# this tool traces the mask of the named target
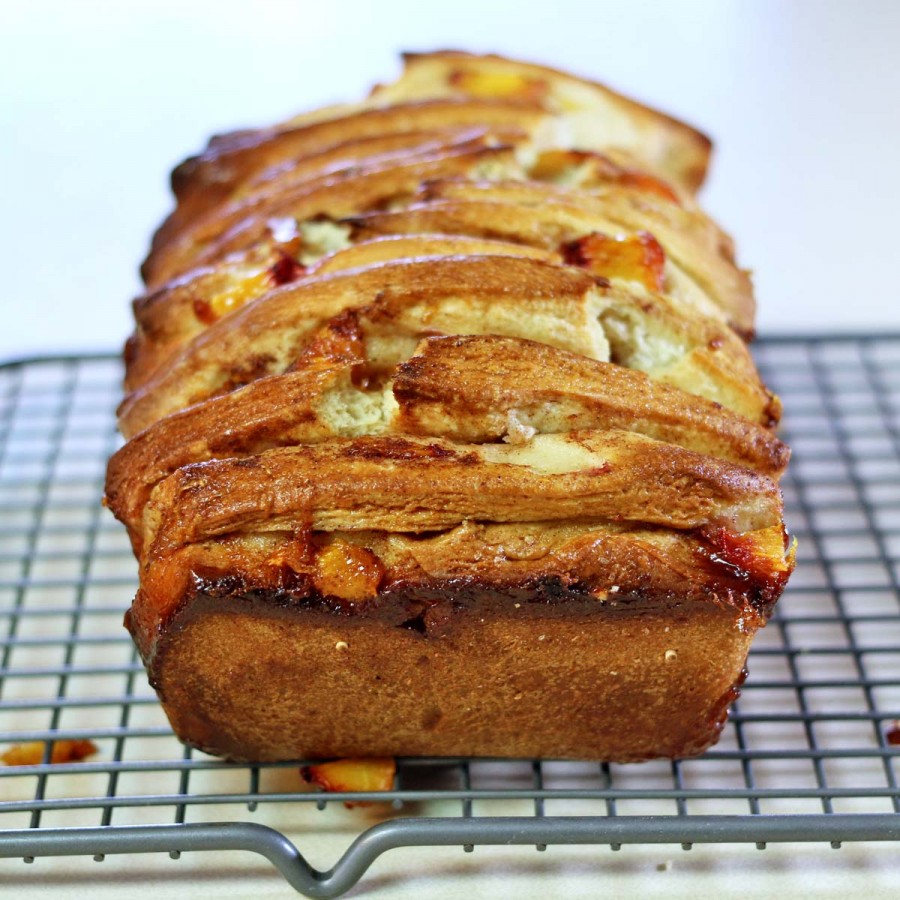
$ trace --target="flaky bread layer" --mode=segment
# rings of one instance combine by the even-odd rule
[[[699,297],[718,310],[741,334],[752,335],[756,306],[749,275],[735,264],[730,237],[698,209],[687,209],[666,199],[626,185],[605,186],[601,189],[577,190],[538,181],[470,181],[436,180],[429,183],[407,208],[362,215],[352,222],[361,232],[392,233],[441,230],[450,233],[481,235],[555,249],[561,245],[597,231],[612,234],[646,231],[653,234],[665,251],[667,259],[676,266],[683,282],[686,278],[695,290],[683,298],[690,302]],[[684,295],[687,285],[679,285]]]
[[[165,417],[129,441],[110,461],[107,483],[107,504],[128,527],[136,548],[141,542],[143,510],[155,485],[185,465],[223,457],[244,458],[278,446],[307,445],[367,433],[442,436],[474,444],[501,440],[522,445],[538,434],[564,433],[573,429],[627,430],[747,467],[776,480],[787,464],[788,450],[769,430],[721,409],[717,405],[613,364],[594,361],[541,344],[494,336],[433,338],[424,340],[410,359],[398,367],[386,388],[367,391],[353,382],[353,371],[366,363],[362,336],[349,320],[345,333],[337,333],[326,358],[314,359],[294,372],[259,379],[243,388]]]
[[[439,99],[385,106],[342,108],[303,120],[291,125],[240,132],[213,140],[202,154],[190,158],[176,168],[172,175],[172,187],[178,202],[177,210],[155,235],[152,250],[160,249],[187,224],[229,201],[242,187],[282,167],[354,144],[362,140],[429,130],[476,127],[504,130],[514,128],[536,133],[548,116],[539,108],[493,100]]]
[[[615,521],[657,524],[683,530],[719,525],[740,533],[781,525],[781,495],[773,482],[750,471],[628,431],[579,431],[535,436],[527,444],[461,444],[438,438],[369,436],[298,447],[275,448],[249,458],[212,460],[183,467],[154,487],[144,512],[143,533],[150,556],[172,552],[179,547],[221,535],[311,528],[319,531],[381,529],[393,532],[422,532],[447,529],[469,520],[505,523],[600,517]]]
[[[492,128],[489,124],[469,125],[463,124],[375,134],[368,134],[266,167],[237,187],[230,196],[214,204],[206,197],[209,208],[189,216],[182,210],[181,215],[170,217],[154,237],[154,247],[158,248],[190,233],[199,241],[219,234],[275,197],[302,183],[330,176],[339,176],[351,169],[388,163],[436,152],[453,146],[464,145],[480,138],[499,143],[522,141],[528,136],[521,125],[514,127],[501,120]]]
[[[215,256],[216,268],[200,267],[177,277],[135,302],[138,331],[129,348],[129,390],[137,385],[144,374],[215,319],[283,283],[304,277],[306,269],[335,271],[364,263],[362,258],[352,262],[352,244],[373,235],[405,235],[411,239],[426,233],[502,239],[504,247],[521,246],[520,255],[536,254],[571,255],[571,245],[602,232],[610,236],[647,232],[660,240],[666,264],[657,287],[705,316],[722,316],[744,336],[752,334],[754,305],[749,277],[735,266],[730,239],[692,203],[638,170],[623,168],[597,153],[548,151],[527,165],[529,177],[543,180],[478,182],[433,179],[425,183],[409,205],[394,196],[390,212],[365,213],[365,205],[380,196],[360,190],[356,198],[359,214],[344,222],[322,221],[323,214],[353,196],[361,170],[374,168],[384,184],[385,168],[407,167],[415,157],[478,142],[471,128],[367,138],[296,162],[290,168],[276,167],[258,189],[243,188],[233,201],[190,222],[161,254],[186,252],[189,258]],[[211,249],[231,229],[244,236],[256,209],[282,201],[294,189],[302,199],[297,214],[315,215],[306,221],[280,217],[267,220],[249,247],[222,255]],[[383,259],[411,257],[421,254],[400,244],[385,245]],[[640,277],[641,271],[619,273],[594,260],[594,272],[612,279]],[[287,237],[275,242],[272,232],[286,233]]]
[[[497,146],[489,139],[476,139],[468,143],[388,162],[379,162],[355,171],[303,181],[290,190],[275,193],[245,216],[234,221],[228,220],[223,230],[213,227],[209,233],[196,236],[189,232],[153,250],[141,270],[148,288],[155,288],[196,267],[213,264],[235,252],[251,248],[266,237],[273,219],[288,217],[301,220],[323,214],[336,217],[350,215],[412,194],[424,180],[437,178],[474,177],[496,168],[500,174],[512,177],[519,169],[510,146]]]
[[[129,438],[163,416],[260,377],[287,369],[300,355],[315,330],[345,310],[366,308],[370,328],[408,335],[412,344],[427,334],[492,334],[536,340],[595,359],[613,361],[717,402],[753,421],[768,425],[778,421],[779,407],[760,381],[745,345],[723,322],[687,316],[665,296],[610,288],[581,268],[554,266],[540,260],[511,256],[474,256],[399,260],[302,280],[272,291],[212,324],[188,343],[176,359],[129,396],[119,409],[121,431]],[[403,359],[382,359],[387,368]]]
[[[601,147],[617,147],[634,152],[646,165],[694,191],[704,182],[711,149],[710,139],[694,128],[611,90],[604,85],[547,67],[491,55],[482,56],[456,51],[443,51],[431,53],[409,53],[404,55],[405,69],[399,81],[374,90],[374,99],[398,103],[421,97],[492,97],[527,103],[538,103],[561,119],[569,138],[568,145],[590,149]]]
[[[138,389],[182,348],[217,320],[283,284],[383,262],[426,257],[475,255],[513,255],[559,263],[559,254],[526,245],[462,235],[424,234],[380,236],[341,247],[350,227],[328,229],[326,223],[310,223],[307,235],[319,224],[314,259],[308,265],[296,264],[275,247],[235,255],[215,267],[200,268],[141,298],[135,304],[136,330],[127,352],[126,390],[130,392]],[[321,249],[322,244],[340,246],[329,253]],[[312,237],[307,237],[302,249],[309,250]]]
[[[487,167],[499,157],[511,158],[510,150],[516,137],[510,130],[503,139],[484,128],[396,135],[392,140],[368,141],[347,150],[344,160],[334,160],[331,152],[297,163],[290,169],[279,169],[262,186],[243,189],[229,202],[191,220],[154,252],[154,265],[158,272],[179,274],[198,262],[214,262],[220,254],[219,247],[237,234],[244,235],[255,224],[295,208],[305,217],[326,213],[335,207],[365,209],[388,200],[394,201],[410,191],[411,173],[419,173],[419,181],[430,173],[443,170],[451,177],[473,161],[479,161]],[[519,170],[512,164],[506,170],[514,176]]]
[[[592,82],[542,67],[495,57],[448,53],[407,54],[405,71],[396,83],[379,87],[367,101],[308,113],[275,127],[241,131],[213,138],[205,152],[184,162],[173,172],[172,185],[180,206],[156,235],[154,249],[162,245],[184,224],[231,198],[242,186],[264,178],[266,172],[355,141],[422,130],[477,125],[525,127],[537,139],[541,130],[553,134],[549,146],[573,146],[591,150],[616,149],[630,152],[647,165],[692,191],[703,182],[711,147],[709,139],[696,130]]]

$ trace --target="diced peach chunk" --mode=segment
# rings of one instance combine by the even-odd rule
[[[649,232],[639,232],[634,235],[623,235],[611,236],[598,232],[593,232],[560,248],[566,263],[586,268],[593,274],[610,279],[638,281],[651,291],[662,291],[664,286],[665,252],[656,239]]]
[[[525,102],[538,104],[545,100],[549,91],[549,84],[544,79],[530,78],[520,74],[499,71],[489,72],[466,69],[455,69],[449,74],[448,79],[450,85],[468,96],[481,99],[496,99],[519,100]]]
[[[211,324],[223,316],[239,308],[271,288],[271,284],[268,277],[268,270],[265,269],[254,274],[237,279],[225,289],[214,294],[208,298],[195,300],[193,305],[195,314],[200,321],[207,325]]]
[[[21,766],[40,765],[44,760],[46,745],[44,741],[34,741],[14,745],[0,756],[0,760],[7,766]],[[50,762],[55,764],[80,761],[97,752],[98,748],[89,740],[58,740],[53,743]]]
[[[635,188],[648,193],[654,193],[663,198],[676,204],[681,205],[679,198],[673,189],[665,182],[655,177],[636,170],[625,169],[618,178],[618,182],[626,186]]]
[[[789,542],[784,528],[778,525],[742,534],[738,534],[724,527],[711,529],[703,535],[712,548],[711,560],[727,566],[739,577],[747,577],[773,588],[781,588],[794,567],[796,552],[796,540]]]
[[[554,149],[545,151],[538,155],[530,171],[531,177],[544,181],[565,181],[572,178],[574,173],[578,173],[578,185],[587,189],[606,184],[616,184],[653,194],[680,205],[678,195],[670,186],[660,179],[639,170],[623,167],[602,154],[590,151]]]
[[[308,573],[313,565],[313,546],[311,540],[311,532],[307,530],[300,530],[289,538],[280,543],[277,548],[265,561],[268,565],[291,570],[298,573],[304,572]]]
[[[377,595],[379,585],[384,574],[384,568],[378,557],[368,549],[340,540],[336,540],[321,551],[317,558],[313,581],[317,589],[321,594],[352,602],[361,602],[372,598]]]
[[[301,769],[301,774],[305,781],[315,785],[328,792],[385,792],[392,789],[396,772],[396,764],[394,758],[347,758],[306,766]],[[353,803],[344,803],[348,808],[358,805],[369,805],[364,800]]]
[[[232,283],[227,287],[208,298],[195,300],[193,305],[195,314],[198,320],[208,325],[274,288],[291,282],[300,277],[306,269],[291,256],[278,250],[273,261],[264,267],[243,275],[236,275]]]
[[[542,181],[551,181],[561,178],[567,171],[584,164],[588,156],[586,152],[570,150],[554,149],[541,152],[536,158],[530,170],[531,177]]]

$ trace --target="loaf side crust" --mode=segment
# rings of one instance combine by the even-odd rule
[[[276,761],[311,758],[389,756],[455,756],[596,759],[626,762],[700,754],[717,739],[745,675],[744,664],[755,629],[735,609],[694,603],[644,604],[611,613],[592,598],[568,598],[563,609],[547,606],[540,593],[522,594],[520,602],[490,603],[486,598],[463,604],[459,595],[446,590],[449,608],[435,627],[420,631],[419,618],[398,624],[281,606],[270,597],[215,598],[199,594],[182,607],[162,636],[151,675],[175,732],[201,750],[235,760]]]

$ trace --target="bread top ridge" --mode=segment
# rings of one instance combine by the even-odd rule
[[[406,55],[403,75],[359,103],[303,115],[273,127],[219,136],[172,175],[177,207],[157,233],[144,268],[148,291],[134,302],[136,329],[126,348],[126,396],[118,413],[127,444],[109,461],[105,500],[126,526],[141,564],[142,586],[132,614],[132,628],[158,630],[185,596],[252,594],[333,605],[345,614],[368,615],[393,598],[453,591],[465,582],[500,597],[555,583],[566,596],[599,597],[616,586],[616,603],[728,602],[756,616],[767,616],[792,567],[777,483],[790,453],[775,433],[781,405],[761,381],[748,350],[755,310],[749,275],[737,266],[732,240],[702,212],[693,196],[706,170],[711,143],[693,129],[596,84],[555,70],[497,57],[446,51]]]

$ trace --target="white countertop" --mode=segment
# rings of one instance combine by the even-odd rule
[[[168,210],[167,172],[215,131],[274,121],[306,108],[360,96],[372,82],[394,76],[398,50],[447,47],[504,52],[581,72],[691,121],[714,137],[718,148],[703,202],[737,239],[741,263],[756,270],[760,332],[900,330],[896,280],[896,217],[900,204],[900,45],[900,4],[889,0],[710,2],[521,3],[457,0],[428,12],[422,3],[180,2],[79,2],[4,3],[0,9],[0,162],[4,173],[1,254],[4,277],[0,360],[36,353],[118,349],[130,328],[129,298],[140,289],[136,271],[153,228]],[[390,851],[349,896],[382,897],[689,897],[714,890],[721,897],[818,896],[879,898],[897,895],[897,848],[872,845],[833,851],[826,847],[697,847],[689,854],[675,848],[550,848],[547,853],[501,848]],[[0,883],[39,897],[187,897],[286,897],[294,895],[261,858],[190,854],[177,863],[164,859],[41,859],[32,867],[0,860]],[[347,844],[347,834],[338,834],[317,863],[328,865]]]

